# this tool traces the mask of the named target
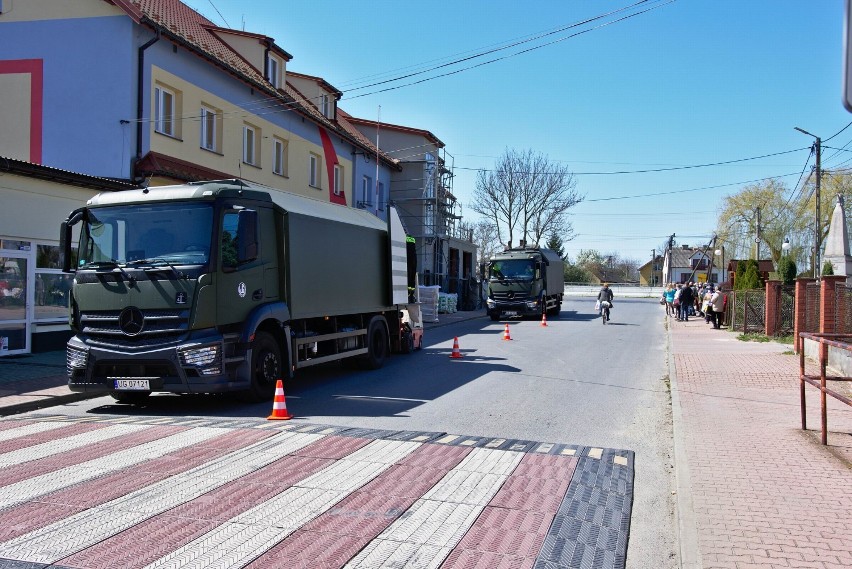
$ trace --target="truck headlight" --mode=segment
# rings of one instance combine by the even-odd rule
[[[493,308],[497,305],[496,304],[495,300],[488,298],[486,301],[487,306],[490,308]]]
[[[75,369],[82,369],[87,366],[88,354],[88,350],[69,346],[66,346],[66,371],[68,376],[70,377]]]
[[[182,366],[197,369],[201,375],[216,375],[221,373],[222,351],[220,344],[206,346],[182,348],[178,350],[178,356]]]
[[[535,308],[539,305],[538,300],[533,300],[535,301],[528,301],[526,302],[526,306],[529,308]]]

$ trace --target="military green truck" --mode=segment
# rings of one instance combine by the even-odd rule
[[[560,313],[564,287],[564,262],[555,251],[546,248],[530,247],[509,248],[493,256],[486,265],[486,275],[488,287],[486,306],[487,313],[492,320],[496,321],[504,317],[527,316],[556,316]]]
[[[388,222],[361,210],[317,200],[238,180],[225,180],[97,194],[82,208],[73,211],[60,227],[64,271],[75,273],[69,304],[69,321],[75,335],[67,342],[67,382],[71,391],[109,393],[120,402],[139,403],[153,392],[190,393],[238,392],[247,400],[271,399],[277,380],[291,377],[300,368],[343,359],[364,368],[379,368],[391,352],[408,352],[422,345],[422,322],[409,291],[414,290],[413,247],[393,206],[388,209]],[[80,224],[78,251],[72,250],[73,226]]]

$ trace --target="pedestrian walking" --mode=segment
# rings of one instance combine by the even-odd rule
[[[717,287],[710,300],[713,327],[716,329],[720,329],[724,313],[724,306],[725,298],[722,292],[722,286]]]
[[[681,287],[680,302],[680,320],[684,322],[688,322],[689,313],[693,306],[694,293],[692,287],[688,284]]]
[[[667,316],[676,317],[676,310],[673,304],[674,300],[675,292],[675,288],[672,283],[668,283],[664,294],[666,303],[666,312]]]

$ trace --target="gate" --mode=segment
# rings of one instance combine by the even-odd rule
[[[775,313],[777,320],[775,328],[776,332],[779,336],[788,336],[793,334],[794,330],[795,302],[795,285],[782,285],[777,296],[777,304]]]
[[[765,332],[765,290],[738,290],[732,291],[725,320],[730,323],[730,328],[745,333]]]

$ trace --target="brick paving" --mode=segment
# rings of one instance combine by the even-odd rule
[[[809,431],[801,431],[799,403],[799,361],[788,345],[738,341],[735,333],[713,329],[698,318],[686,323],[669,320],[676,377],[682,416],[682,436],[688,463],[700,560],[704,569],[789,568],[839,569],[852,567],[852,409],[829,398],[829,447],[819,445],[819,390],[807,387]]]

